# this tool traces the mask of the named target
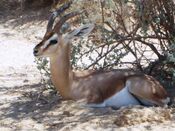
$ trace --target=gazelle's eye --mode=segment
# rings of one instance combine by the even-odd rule
[[[57,44],[57,40],[50,40],[50,44]]]

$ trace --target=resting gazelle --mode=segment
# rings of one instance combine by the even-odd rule
[[[54,85],[57,90],[65,100],[69,99],[78,100],[84,99],[90,107],[112,107],[117,108],[122,106],[135,105],[143,105],[150,106],[148,105],[156,106],[160,106],[167,105],[169,101],[169,97],[167,97],[167,93],[161,84],[157,80],[150,76],[141,73],[135,72],[128,70],[120,70],[98,71],[90,71],[86,70],[78,73],[71,70],[70,59],[70,54],[71,40],[75,38],[85,36],[89,34],[94,28],[94,24],[87,24],[80,27],[68,33],[63,35],[61,32],[61,28],[64,23],[69,19],[79,14],[79,12],[73,12],[63,16],[59,20],[53,28],[54,19],[69,7],[71,3],[67,3],[69,4],[64,5],[56,11],[52,13],[47,26],[47,30],[45,35],[43,39],[34,49],[34,55],[37,57],[50,57],[50,62],[51,78]]]

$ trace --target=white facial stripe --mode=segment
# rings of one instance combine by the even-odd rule
[[[44,44],[41,48],[44,49],[49,45],[51,40],[57,40],[58,39],[58,35],[56,33],[52,35]]]
[[[58,35],[56,33],[52,35],[53,36],[49,38],[48,41],[55,40],[56,39],[57,40],[58,39]]]

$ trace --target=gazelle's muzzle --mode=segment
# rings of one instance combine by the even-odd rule
[[[38,50],[36,47],[33,49],[33,52],[34,56],[37,56],[39,51]]]
[[[33,50],[33,54],[35,57],[39,56],[41,51],[40,50],[41,45],[42,47],[42,42],[41,42],[35,46]]]

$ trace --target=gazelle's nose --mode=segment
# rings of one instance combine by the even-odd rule
[[[34,48],[33,54],[35,55],[33,56],[37,56],[38,51],[39,53],[38,49]]]

